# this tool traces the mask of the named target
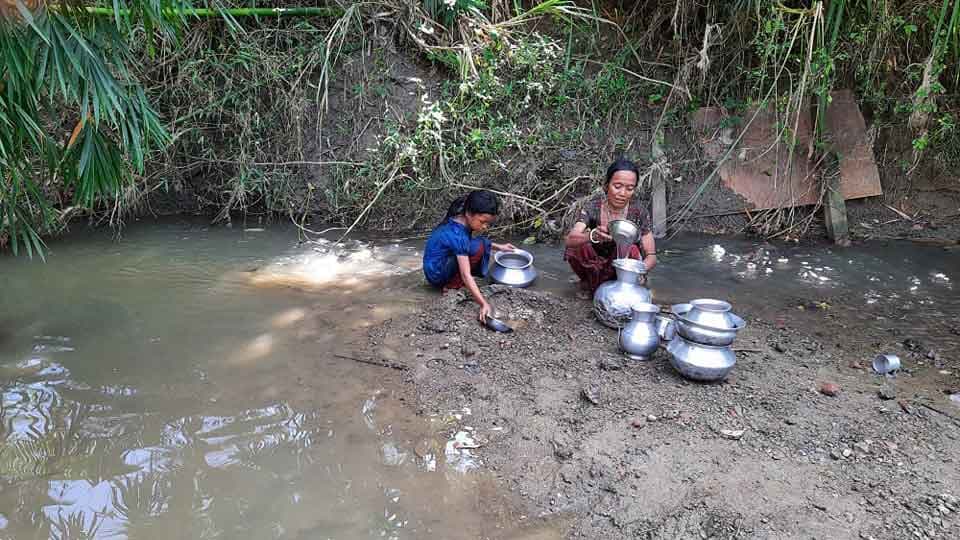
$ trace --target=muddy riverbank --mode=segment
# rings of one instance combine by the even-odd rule
[[[596,324],[586,302],[557,294],[493,288],[491,302],[518,330],[506,335],[486,331],[475,322],[475,307],[459,293],[426,300],[418,316],[393,319],[371,331],[367,356],[402,363],[407,401],[428,419],[452,410],[470,411],[448,427],[450,437],[459,433],[461,446],[448,444],[443,458],[449,463],[467,462],[494,473],[500,485],[514,496],[520,512],[514,519],[561,524],[568,538],[952,538],[960,534],[960,409],[916,383],[932,373],[947,378],[959,367],[955,361],[930,362],[930,349],[900,345],[905,370],[892,379],[876,376],[863,361],[872,345],[840,347],[839,335],[858,331],[834,321],[823,336],[779,319],[742,311],[749,325],[737,340],[738,364],[726,381],[716,384],[689,383],[675,374],[662,350],[648,363],[626,362],[616,349],[616,333]],[[841,386],[834,396],[822,393],[824,382]],[[427,440],[419,448],[442,446],[443,442]],[[417,451],[418,460],[433,454]]]

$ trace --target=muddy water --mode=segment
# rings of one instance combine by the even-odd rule
[[[469,411],[442,411],[428,422],[414,415],[393,393],[401,373],[352,361],[370,326],[387,318],[406,316],[426,293],[417,272],[420,257],[416,246],[296,246],[296,234],[289,230],[212,229],[195,223],[171,222],[129,227],[118,242],[106,232],[72,234],[51,244],[47,262],[0,258],[0,389],[2,393],[0,457],[0,538],[475,538],[480,534],[514,537],[509,530],[520,518],[500,513],[497,496],[484,474],[463,474],[444,465],[443,446],[452,433],[445,417],[469,420]]]
[[[47,264],[6,257],[0,260],[0,389],[2,393],[0,460],[0,538],[398,538],[557,538],[557,530],[529,530],[483,473],[446,465],[443,446],[469,422],[469,410],[442,411],[424,420],[393,394],[403,373],[354,361],[370,327],[388,318],[408,316],[428,294],[419,273],[419,244],[295,245],[296,233],[284,227],[264,230],[221,229],[180,221],[131,226],[119,241],[102,232],[73,234],[52,244]],[[739,312],[842,336],[858,352],[890,349],[909,337],[938,352],[939,360],[930,360],[929,392],[955,384],[960,347],[955,321],[960,313],[960,253],[908,244],[867,245],[848,249],[771,246],[741,240],[683,237],[660,242],[661,265],[650,278],[656,300],[664,304],[711,296],[730,300]],[[542,276],[535,287],[567,295],[576,293],[558,247],[532,246]]]

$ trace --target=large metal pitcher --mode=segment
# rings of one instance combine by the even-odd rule
[[[604,283],[598,287],[593,297],[594,311],[597,319],[607,326],[613,328],[622,328],[631,320],[633,307],[642,304],[649,304],[653,298],[649,290],[638,282],[640,276],[646,273],[645,267],[640,260],[626,258],[613,261],[617,276],[616,280]]]

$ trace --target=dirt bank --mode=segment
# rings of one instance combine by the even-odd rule
[[[399,359],[409,367],[404,384],[419,413],[430,418],[466,411],[455,424],[439,430],[438,439],[464,429],[480,447],[469,451],[516,497],[519,520],[563,522],[568,538],[953,538],[960,534],[960,421],[949,407],[898,387],[898,379],[882,379],[803,333],[742,314],[750,324],[737,340],[738,365],[726,382],[696,385],[677,376],[661,350],[650,363],[626,363],[616,349],[616,333],[596,324],[587,303],[542,293],[493,287],[491,299],[503,318],[513,321],[517,332],[497,335],[475,324],[475,306],[458,293],[429,301],[418,316],[392,320],[370,333],[370,356]],[[832,398],[818,391],[824,381],[841,385],[840,393]],[[461,459],[455,448],[448,461]]]

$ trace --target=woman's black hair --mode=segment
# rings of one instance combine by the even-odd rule
[[[472,214],[488,214],[497,215],[499,210],[499,202],[497,196],[492,192],[485,190],[475,190],[466,195],[459,197],[452,202],[447,212],[445,219],[464,214],[468,212]]]
[[[614,161],[607,169],[606,174],[605,186],[609,184],[614,174],[619,171],[628,171],[633,172],[639,182],[639,171],[635,163],[621,156]]]

